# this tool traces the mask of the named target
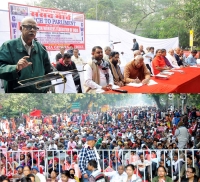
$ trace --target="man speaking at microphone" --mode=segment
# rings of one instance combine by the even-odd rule
[[[36,77],[43,76],[51,72],[52,70],[51,64],[44,46],[39,43],[35,41],[36,34],[39,29],[37,26],[36,21],[31,17],[25,17],[21,22],[20,31],[21,29],[22,34],[19,38],[5,42],[0,48],[0,79],[4,79],[4,87],[5,93],[45,93],[49,90],[45,89],[39,90],[34,85],[14,90],[15,87],[19,86],[18,81],[32,78]],[[41,85],[44,86],[51,83],[46,83]]]

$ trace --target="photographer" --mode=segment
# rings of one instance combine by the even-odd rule
[[[71,59],[71,55],[67,53],[65,53],[61,59],[60,58],[56,65],[56,69],[59,71],[68,71],[77,70],[77,68],[75,64]],[[73,73],[72,75],[74,82],[77,87],[77,89],[78,93],[82,93],[81,85],[80,81],[80,77],[78,73]]]

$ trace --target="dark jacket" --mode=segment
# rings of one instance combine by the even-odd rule
[[[63,63],[63,59],[61,58],[59,61],[58,63],[57,61],[56,68],[58,71],[67,71],[77,69],[75,64],[72,60],[71,63],[67,66]]]
[[[56,62],[60,60],[58,59],[61,59],[63,57],[61,53],[58,53],[56,56]]]
[[[181,61],[179,55],[175,54],[174,55],[175,57],[179,66],[183,65],[182,59]]]
[[[185,178],[181,179],[181,182],[189,182],[189,179],[188,178]],[[199,178],[196,176],[194,176],[194,178],[193,182],[198,182]]]
[[[35,41],[33,41],[33,46],[34,46],[31,51],[31,54],[29,59],[27,59],[28,62],[32,62],[32,66],[29,66],[23,69],[19,72],[17,74],[16,68],[17,62],[22,58],[25,56],[29,56],[22,42],[21,38],[17,38],[19,39],[10,40],[4,43],[3,44],[0,48],[0,79],[6,80],[4,82],[4,88],[6,93],[38,93],[47,92],[47,89],[43,90],[38,90],[35,86],[31,86],[15,90],[13,89],[18,86],[19,86],[18,81],[27,79],[35,77],[43,76],[48,73],[52,71],[52,69],[50,61],[48,57],[48,53],[45,51],[45,47],[43,46],[39,43]]]

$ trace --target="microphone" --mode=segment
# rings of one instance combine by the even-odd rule
[[[37,38],[34,38],[34,42],[35,40],[40,46],[47,54],[50,61],[50,59],[48,53],[44,47],[40,42],[39,43]],[[52,69],[53,69],[53,72],[58,72],[58,70],[53,66],[51,65],[53,64],[50,64]]]
[[[114,91],[122,93],[128,93],[128,91],[126,90],[113,89],[111,90]]]

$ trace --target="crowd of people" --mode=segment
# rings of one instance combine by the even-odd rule
[[[185,180],[190,180],[194,174],[199,178],[200,158],[200,134],[199,111],[194,107],[186,107],[186,115],[181,115],[179,110],[160,110],[152,106],[132,107],[117,108],[104,112],[74,113],[65,113],[55,114],[51,116],[31,117],[24,115],[24,122],[15,124],[17,120],[13,119],[2,118],[0,122],[0,145],[1,149],[0,162],[0,171],[2,176],[6,175],[10,179],[17,180],[23,178],[35,178],[33,181],[39,182],[60,180],[61,182],[68,181],[93,181],[88,178],[95,178],[98,176],[103,180],[108,178],[113,182],[120,178],[124,181],[154,181],[161,177],[167,175],[172,181]],[[188,179],[183,178],[187,175]]]
[[[133,56],[132,60],[126,60],[123,52],[114,51],[112,46],[106,46],[103,50],[101,46],[96,46],[91,50],[92,54],[90,60],[83,60],[80,55],[78,49],[73,47],[75,45],[70,44],[69,49],[65,54],[65,47],[60,47],[60,52],[56,56],[56,63],[52,64],[50,61],[46,48],[36,40],[36,34],[39,29],[35,20],[31,17],[25,17],[22,21],[20,27],[22,34],[19,38],[5,42],[0,49],[0,71],[1,87],[4,87],[5,93],[46,93],[50,91],[48,86],[49,82],[43,83],[43,89],[37,89],[34,84],[26,87],[14,89],[19,86],[18,80],[26,80],[34,77],[39,78],[53,71],[65,71],[74,70],[73,79],[78,93],[87,92],[96,92],[98,89],[106,91],[110,90],[115,87],[121,87],[129,83],[140,83],[145,84],[149,83],[151,75],[156,75],[163,71],[169,70],[173,68],[179,68],[187,66],[197,66],[197,58],[196,60],[197,51],[193,50],[190,55],[186,58],[183,51],[179,48],[167,50],[161,49],[154,50],[154,47],[148,47],[144,51],[143,45],[139,45],[135,39],[133,39]],[[76,71],[78,65],[84,65],[84,82],[81,86],[80,76]],[[14,48],[16,47],[20,47],[20,53]],[[122,70],[120,64],[124,66],[124,70]],[[121,42],[114,42],[111,44],[116,44]]]

